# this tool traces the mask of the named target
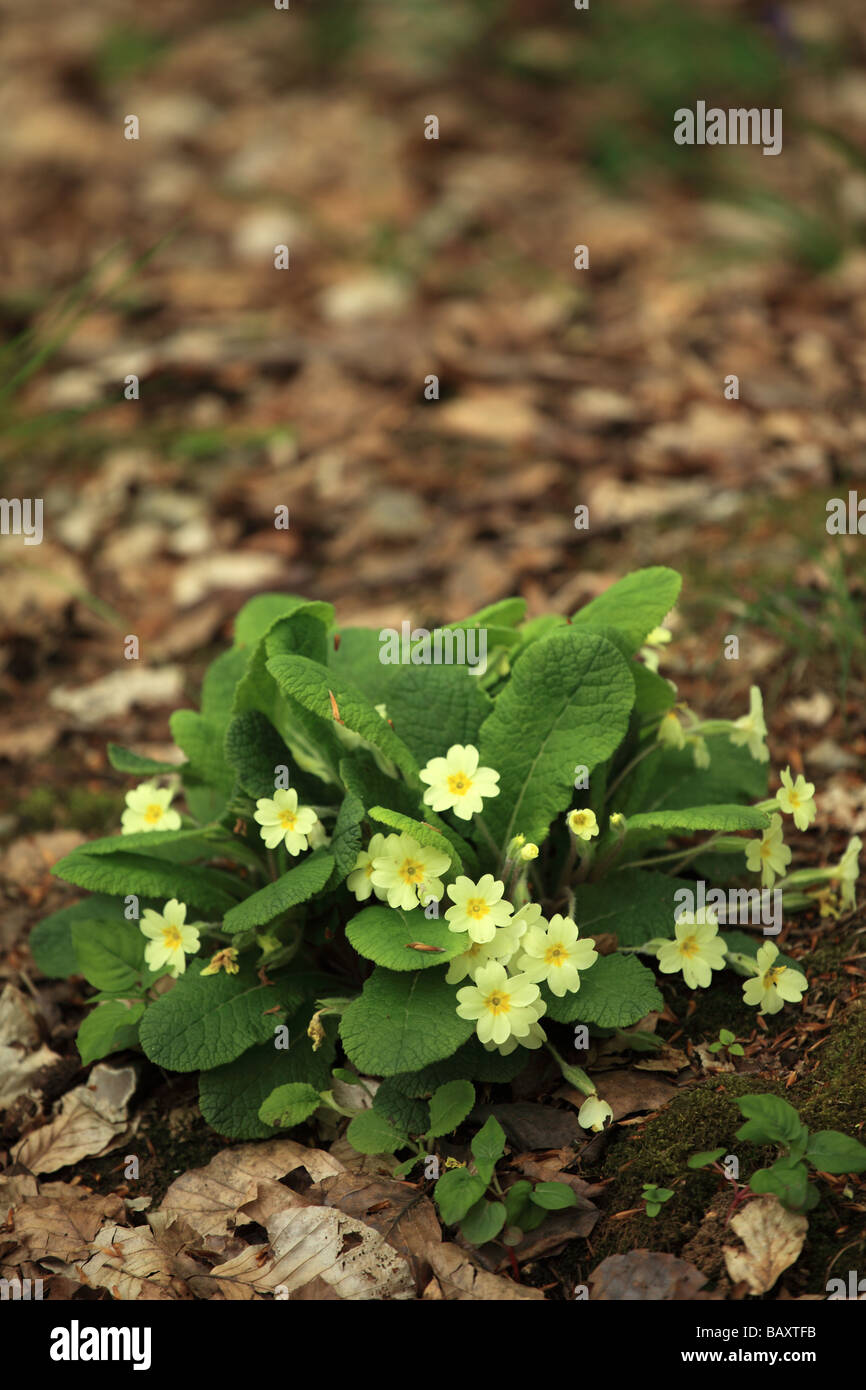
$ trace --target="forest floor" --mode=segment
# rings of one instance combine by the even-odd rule
[[[799,43],[818,45],[823,61],[779,57],[780,81],[797,113],[789,159],[763,160],[759,150],[713,150],[715,162],[658,169],[652,53],[633,84],[604,80],[571,81],[574,59],[553,6],[518,6],[511,26],[481,20],[482,7],[443,5],[431,37],[405,7],[365,6],[362,33],[305,20],[302,43],[275,29],[293,16],[190,0],[154,4],[145,28],[107,0],[45,19],[2,0],[8,73],[0,92],[0,169],[15,194],[0,205],[0,229],[10,252],[0,266],[0,466],[5,496],[44,498],[43,543],[0,539],[0,983],[0,1052],[45,1062],[0,1116],[2,1270],[54,1271],[48,1297],[251,1297],[249,1284],[216,1288],[208,1266],[245,1248],[262,1226],[241,1209],[255,1181],[280,1177],[299,1194],[373,1222],[403,1200],[382,1166],[354,1156],[335,1134],[306,1134],[333,1162],[260,1157],[210,1131],[197,1110],[195,1086],[129,1054],[136,1084],[104,1154],[104,1129],[74,1145],[75,1160],[25,1174],[11,1152],[87,1079],[74,1043],[89,987],[40,977],[26,946],[31,926],[76,896],[49,869],[79,841],[116,830],[129,781],[107,765],[107,740],[163,757],[173,708],[196,704],[200,672],[231,635],[233,616],[250,594],[277,588],[334,602],[340,622],[377,627],[451,622],[510,592],[526,596],[530,614],[571,611],[630,569],[664,562],[685,576],[661,670],[704,717],[742,715],[754,682],[763,688],[772,766],[804,771],[817,785],[818,824],[793,842],[795,864],[832,861],[866,825],[866,573],[861,536],[828,536],[825,503],[866,485],[866,174],[848,147],[866,139],[866,17],[857,3],[801,7]],[[667,979],[664,1013],[647,1021],[667,1046],[629,1066],[622,1054],[591,1052],[587,1066],[617,1097],[613,1129],[587,1140],[557,1071],[535,1060],[514,1086],[497,1093],[515,1167],[532,1176],[568,1175],[582,1205],[542,1227],[516,1253],[485,1251],[483,1296],[572,1298],[608,1255],[647,1250],[688,1260],[718,1298],[747,1295],[724,1271],[731,1185],[684,1167],[691,1151],[730,1143],[741,1118],[732,1098],[753,1089],[784,1093],[810,1125],[857,1133],[866,1116],[866,915],[809,913],[786,921],[779,941],[811,980],[804,1007],[757,1023],[734,980],[695,1001]],[[829,1276],[866,1263],[866,1181],[825,1178],[802,1253],[765,1297],[823,1297]],[[175,1181],[215,1160],[238,1164],[237,1203],[212,1226],[164,1232],[158,1271],[142,1275],[132,1238]],[[430,1263],[429,1243],[442,1239],[425,1181],[418,1181],[396,1245],[411,1252],[419,1297],[469,1297],[464,1267]],[[694,1297],[703,1281],[659,1259],[640,1269],[661,1297]],[[648,1180],[676,1189],[657,1218],[644,1215],[639,1193]],[[745,1053],[724,1063],[706,1050],[723,1026],[735,1032]],[[94,1238],[115,1220],[129,1255],[97,1256]],[[732,26],[748,20],[749,5],[718,6]],[[127,112],[139,115],[140,140],[122,138]],[[141,661],[123,660],[127,636],[139,638]],[[723,658],[727,634],[740,636],[739,660]],[[291,248],[288,272],[273,268],[278,244]],[[290,529],[274,530],[274,507],[289,507]],[[589,269],[573,268],[575,244],[589,247]],[[439,139],[424,140],[427,115],[438,115]],[[128,1152],[140,1156],[138,1177],[123,1175]],[[637,164],[629,120],[646,140]],[[579,505],[589,507],[589,530],[574,527]],[[123,397],[128,375],[139,378],[138,399]]]

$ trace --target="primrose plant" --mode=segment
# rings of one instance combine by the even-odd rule
[[[232,647],[216,658],[204,678],[200,710],[178,709],[169,722],[178,758],[159,762],[110,744],[112,767],[134,779],[118,834],[80,846],[55,866],[55,874],[92,895],[42,921],[31,935],[34,957],[47,976],[83,975],[95,993],[77,1039],[84,1063],[134,1047],[167,1071],[198,1073],[201,1113],[225,1136],[264,1137],[334,1105],[334,1067],[382,1082],[373,1094],[372,1114],[426,1153],[437,1127],[420,1105],[451,1082],[492,1083],[515,1079],[533,1050],[546,1047],[583,1096],[580,1124],[599,1131],[612,1114],[586,1073],[566,1059],[577,1023],[596,1031],[625,1029],[664,1004],[653,972],[681,975],[688,989],[706,989],[726,967],[745,976],[745,1000],[768,1015],[801,998],[807,980],[770,940],[736,929],[711,899],[735,892],[748,902],[775,887],[787,911],[813,904],[837,913],[853,906],[860,842],[855,837],[838,865],[787,874],[784,817],[805,829],[814,817],[813,785],[783,769],[776,797],[767,798],[767,753],[760,693],[753,687],[748,713],[731,721],[699,719],[657,670],[680,580],[669,568],[651,568],[628,576],[570,617],[549,615],[525,621],[525,602],[507,598],[436,634],[407,641],[399,662],[375,630],[338,626],[330,604],[277,594],[259,595],[239,611]],[[468,632],[485,637],[484,665],[448,660]],[[369,1117],[351,1131],[360,1144],[369,1144]],[[683,893],[695,897],[691,916],[681,910]]]

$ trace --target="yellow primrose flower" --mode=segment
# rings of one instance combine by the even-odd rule
[[[579,970],[588,970],[599,957],[592,940],[579,940],[578,927],[571,918],[556,914],[546,926],[539,924],[528,929],[522,943],[523,951],[516,966],[535,982],[545,981],[554,995],[561,998],[568,992],[576,992],[580,987]]]
[[[473,941],[485,944],[493,940],[497,928],[506,924],[514,911],[509,901],[502,901],[505,887],[502,882],[493,878],[492,874],[486,874],[475,884],[466,876],[458,876],[454,884],[448,886],[447,892],[454,905],[445,912],[451,932],[467,932]]]
[[[693,913],[686,913],[675,923],[675,940],[665,942],[658,949],[657,956],[659,968],[662,973],[674,973],[682,970],[685,983],[690,988],[706,988],[711,984],[712,970],[725,968],[724,944],[718,937],[718,921],[711,909],[700,909],[697,915]]]
[[[457,1013],[459,1017],[476,1022],[477,1035],[482,1044],[492,1042],[501,1047],[512,1035],[519,1039],[528,1036],[539,1015],[531,1006],[539,999],[540,991],[537,984],[520,974],[509,977],[504,966],[497,962],[492,962],[477,971],[475,983],[457,991]]]
[[[675,710],[671,709],[661,719],[657,733],[657,740],[664,745],[679,750],[685,748],[686,738],[684,728]]]
[[[308,838],[318,819],[315,811],[311,808],[298,805],[298,792],[293,788],[276,790],[273,798],[261,798],[257,800],[254,818],[259,824],[261,837],[268,849],[273,849],[283,842],[289,854],[295,856],[308,848]]]
[[[832,878],[834,882],[839,881],[842,905],[852,911],[856,906],[856,894],[855,887],[859,877],[859,856],[863,846],[861,839],[857,836],[853,836],[849,842],[838,865],[832,869]]]
[[[613,1119],[613,1112],[611,1106],[596,1094],[587,1098],[582,1104],[578,1114],[578,1124],[585,1129],[590,1129],[596,1132],[603,1130],[605,1122]]]
[[[449,869],[452,860],[447,853],[420,844],[410,834],[388,834],[380,853],[374,857],[371,879],[374,889],[382,890],[390,907],[410,910],[419,905],[425,906],[431,899],[440,900],[443,894],[443,884],[438,876]]]
[[[750,689],[750,713],[734,721],[733,730],[730,734],[731,743],[738,746],[747,745],[750,754],[756,761],[768,761],[769,753],[765,741],[767,730],[764,718],[761,692],[759,688],[753,685]]]
[[[783,877],[792,857],[792,852],[783,842],[781,815],[775,814],[771,818],[770,826],[764,830],[760,841],[754,839],[747,842],[745,846],[747,869],[752,873],[762,872],[762,887],[772,888],[777,874]]]
[[[383,900],[385,896],[384,890],[376,888],[372,881],[374,860],[385,852],[385,833],[375,833],[371,838],[366,850],[359,851],[354,867],[347,877],[346,882],[348,889],[353,892],[358,901],[365,901],[375,892],[378,899]]]
[[[469,937],[470,943],[463,952],[451,960],[446,975],[446,983],[455,984],[467,977],[474,979],[479,968],[495,960],[506,966],[517,951],[522,936],[526,929],[526,923],[515,915],[503,925],[496,928],[494,936],[487,942],[472,941]]]
[[[185,924],[187,906],[176,899],[171,899],[166,903],[161,915],[151,908],[144,910],[140,924],[141,931],[149,940],[145,950],[145,960],[151,971],[159,971],[165,966],[169,966],[169,973],[175,978],[186,970],[185,954],[195,954],[199,947],[199,928],[203,923]]]
[[[483,809],[483,798],[499,796],[499,773],[492,769],[478,766],[479,754],[475,746],[454,744],[449,749],[445,757],[437,757],[430,760],[419,774],[422,781],[428,784],[422,800],[437,813],[451,809],[459,819],[468,820]]]
[[[781,1010],[785,1001],[799,1003],[804,992],[808,987],[808,981],[804,975],[784,965],[778,966],[774,963],[779,954],[778,948],[773,942],[767,942],[758,949],[756,957],[756,975],[743,983],[744,1001],[750,1005],[760,1005],[760,1014],[775,1014]]]
[[[789,765],[779,774],[783,786],[776,792],[776,800],[782,811],[793,816],[795,824],[799,830],[805,831],[817,815],[817,808],[813,799],[815,786],[799,774],[793,783]]]
[[[693,761],[696,768],[705,770],[711,765],[711,758],[706,740],[701,735],[692,735],[688,737],[687,742],[692,750]]]
[[[569,812],[566,817],[567,826],[575,836],[585,841],[589,841],[593,836],[599,835],[599,828],[595,814],[592,810],[588,809],[575,810]]]
[[[492,1051],[497,1050],[502,1056],[508,1056],[519,1046],[532,1050],[538,1050],[546,1041],[546,1034],[537,1020],[530,1024],[529,1030],[525,1035],[518,1037],[513,1034],[502,1044],[498,1045],[493,1042],[484,1044],[486,1051]],[[535,1005],[529,1006],[529,1011],[534,1012],[538,1009],[538,1018],[546,1011],[546,1003],[540,999]]]
[[[161,830],[177,830],[181,828],[181,817],[177,811],[170,809],[170,804],[176,792],[170,788],[160,788],[153,782],[143,782],[125,795],[126,808],[121,817],[122,834]]]
[[[539,851],[538,845],[532,842],[527,842],[521,848],[519,856],[522,861],[531,861],[538,857]]]
[[[201,975],[214,975],[224,968],[227,974],[234,974],[239,973],[238,952],[235,947],[228,947],[217,951],[212,957],[208,965],[202,969]]]

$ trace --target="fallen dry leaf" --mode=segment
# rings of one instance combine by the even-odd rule
[[[464,1250],[451,1243],[444,1243],[430,1249],[428,1256],[436,1279],[424,1290],[424,1300],[471,1301],[545,1301],[541,1290],[521,1285],[510,1279],[480,1269]]]
[[[6,1257],[13,1264],[28,1258],[37,1262],[51,1258],[66,1264],[87,1258],[91,1244],[100,1228],[107,1222],[125,1222],[125,1211],[122,1199],[114,1194],[99,1195],[69,1184],[56,1183],[43,1186],[39,1195],[29,1195],[16,1209],[14,1215],[14,1236],[20,1243],[20,1251]]]
[[[93,1287],[108,1288],[115,1298],[125,1301],[161,1301],[187,1299],[191,1296],[184,1280],[177,1275],[177,1259],[160,1248],[150,1228],[146,1226],[130,1229],[108,1224],[100,1229],[93,1242],[93,1252],[88,1259],[79,1263],[78,1268],[82,1281]]]
[[[275,1207],[272,1184],[296,1169],[303,1168],[314,1182],[343,1172],[342,1165],[327,1153],[306,1147],[289,1139],[275,1139],[260,1143],[244,1144],[217,1154],[206,1167],[192,1170],[179,1177],[168,1189],[159,1210],[183,1215],[201,1237],[230,1233],[236,1226],[255,1221],[266,1224],[266,1218]],[[294,1195],[289,1188],[281,1188],[284,1195],[283,1207],[290,1204]]]
[[[623,1255],[612,1255],[603,1260],[592,1273],[589,1280],[590,1299],[598,1301],[639,1301],[654,1300],[683,1301],[710,1297],[699,1292],[706,1283],[706,1276],[691,1263],[668,1254],[638,1248]]]
[[[768,1194],[752,1199],[746,1207],[731,1220],[731,1227],[743,1242],[745,1249],[723,1246],[726,1267],[730,1278],[736,1283],[746,1280],[751,1294],[762,1294],[771,1290],[782,1272],[797,1260],[804,1244],[809,1223],[805,1215],[787,1211],[775,1195]]]
[[[441,1230],[433,1204],[428,1197],[410,1184],[386,1178],[373,1178],[355,1173],[342,1173],[326,1179],[309,1190],[308,1198],[339,1209],[370,1226],[381,1234],[388,1244],[408,1261],[413,1271],[419,1291],[430,1278],[430,1264],[426,1253],[429,1246],[441,1242]]]
[[[122,1142],[128,1130],[127,1105],[137,1085],[134,1067],[116,1069],[100,1064],[93,1068],[88,1082],[67,1093],[60,1103],[60,1110],[49,1123],[29,1134],[12,1149],[13,1158],[34,1173],[51,1172],[76,1163],[83,1157],[100,1157]]]
[[[405,1300],[414,1297],[414,1283],[408,1263],[392,1249],[377,1231],[330,1207],[302,1206],[276,1213],[267,1224],[269,1246],[252,1245],[235,1258],[214,1267],[210,1272],[212,1278],[249,1285],[258,1292],[273,1292],[281,1286],[290,1294],[303,1288],[316,1278],[324,1280],[342,1300]]]

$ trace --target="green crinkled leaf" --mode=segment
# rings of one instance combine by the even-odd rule
[[[369,750],[359,748],[343,756],[339,765],[340,778],[348,790],[357,796],[367,810],[374,805],[385,805],[410,817],[417,817],[421,803],[420,784],[412,790],[406,783],[389,776],[379,768]]]
[[[176,982],[172,990],[151,1004],[141,1026],[141,1043],[148,1057],[158,1065],[180,1072],[217,1067],[233,1060],[254,1045],[273,1038],[275,1027],[284,1020],[270,1011],[276,1006],[291,1012],[299,1006],[302,996],[290,976],[265,986],[251,966],[245,966],[236,974],[221,973],[204,977],[192,966]]]
[[[456,627],[478,627],[493,626],[516,627],[524,620],[527,606],[526,598],[512,596],[492,603],[456,623],[449,625]]]
[[[268,660],[267,668],[281,692],[291,697],[316,717],[325,721],[334,719],[330,695],[334,695],[344,727],[357,733],[391,760],[414,785],[418,782],[418,764],[406,744],[398,737],[361,692],[333,672],[302,656],[277,656]]]
[[[346,929],[347,938],[359,954],[392,971],[416,971],[446,964],[465,949],[463,934],[451,932],[447,920],[426,919],[423,909],[417,908],[407,911],[380,904],[364,909],[349,922]],[[410,949],[417,942],[437,949],[429,952]]]
[[[733,745],[723,735],[710,735],[706,741],[711,760],[709,768],[696,769],[691,751],[658,747],[642,760],[621,786],[611,808],[630,816],[637,813],[759,800],[766,795],[768,765],[752,759],[746,748]]]
[[[78,1031],[76,1041],[83,1065],[87,1065],[111,1053],[134,1047],[138,1042],[139,1023],[145,1012],[145,1001],[127,1003],[120,999],[106,1001],[97,1005],[84,1019]]]
[[[662,995],[656,986],[654,974],[633,956],[615,953],[599,958],[589,970],[580,973],[580,989],[559,999],[543,987],[542,991],[548,1002],[547,1017],[559,1022],[579,1022],[593,1023],[606,1028],[626,1028],[653,1010],[661,1010],[665,1007]]]
[[[770,824],[770,817],[768,813],[751,806],[713,804],[673,810],[658,810],[630,815],[627,820],[629,830],[655,830],[664,831],[668,834],[687,834],[699,831],[733,831],[743,829],[763,830]]]
[[[344,798],[337,816],[329,849],[335,863],[334,869],[328,887],[334,888],[341,884],[353,870],[359,854],[363,846],[362,824],[365,813],[363,803],[354,793],[348,792]]]
[[[454,1052],[473,1032],[473,1024],[456,1016],[455,990],[446,984],[442,972],[427,971],[399,974],[377,966],[365,984],[362,993],[341,1016],[340,1032],[347,1055],[360,1072],[382,1076],[417,1070]]]
[[[634,651],[638,648],[652,629],[660,625],[677,601],[682,583],[681,576],[671,569],[659,566],[637,570],[625,576],[574,614],[571,621],[576,625],[597,627],[609,625],[620,629]]]
[[[184,829],[142,831],[105,837],[90,841],[73,852],[84,854],[90,857],[120,853],[131,854],[142,853],[172,862],[191,862],[196,859],[215,855],[217,851],[213,840],[208,837],[203,827],[189,827]]]
[[[373,1101],[373,1109],[384,1116],[404,1135],[424,1135],[429,1127],[429,1108],[423,1100],[409,1097],[395,1083],[394,1078],[387,1078],[378,1085]]]
[[[656,937],[672,937],[676,909],[675,894],[682,889],[694,890],[693,883],[652,870],[627,869],[612,874],[602,881],[578,884],[576,891],[576,919],[582,936],[610,931],[617,934],[619,946],[639,946]]]
[[[367,1109],[354,1117],[348,1126],[346,1137],[356,1151],[363,1154],[393,1153],[406,1144],[406,1136],[387,1119],[385,1115],[373,1109]]]
[[[323,888],[330,877],[334,866],[334,859],[330,854],[317,851],[274,881],[234,906],[225,914],[222,925],[225,931],[236,932],[266,925],[293,907],[307,901]]]
[[[451,831],[447,833],[435,829],[419,820],[404,815],[381,805],[370,807],[368,814],[371,819],[392,832],[409,834],[421,845],[449,855],[451,859],[451,871],[457,874],[463,871],[463,859],[460,846],[466,854],[467,859],[471,856],[471,852],[460,836]]]
[[[431,1137],[441,1137],[454,1132],[470,1113],[475,1103],[475,1089],[469,1080],[455,1080],[438,1087],[429,1101],[430,1123],[428,1132]]]
[[[677,698],[677,693],[667,680],[641,663],[634,661],[629,667],[635,683],[635,713],[643,720],[658,717],[669,710]]]
[[[278,618],[259,641],[250,658],[246,673],[236,688],[233,711],[236,715],[255,709],[267,718],[291,750],[294,758],[304,770],[314,769],[317,774],[335,780],[343,748],[334,732],[332,715],[321,717],[309,711],[285,690],[281,691],[266,665],[273,653],[315,647],[310,621],[315,619],[315,604],[298,609],[292,616]]]
[[[182,709],[174,712],[169,721],[172,738],[188,757],[188,767],[184,774],[184,785],[188,804],[193,815],[200,821],[218,820],[224,813],[234,787],[235,775],[226,760],[223,746],[224,732],[219,723],[191,710]]]
[[[452,744],[476,744],[481,724],[492,708],[491,701],[465,665],[396,663],[382,662],[380,634],[372,629],[348,629],[342,631],[339,649],[329,655],[328,665],[340,678],[351,682],[374,706],[384,704],[395,731],[422,765],[432,757],[444,755]],[[464,636],[456,638],[442,638],[443,642],[463,641],[475,657],[479,638]],[[510,629],[503,629],[509,641],[517,637]]]
[[[530,841],[542,842],[554,817],[567,809],[573,797],[574,768],[579,762],[590,770],[612,754],[624,737],[634,696],[634,684],[625,659],[607,640],[593,632],[568,629],[532,646],[520,662],[481,730],[480,762],[500,772],[500,795],[485,802],[483,820],[496,843],[504,849],[514,834],[523,833]]]
[[[248,662],[247,653],[235,649],[228,649],[220,654],[209,666],[203,679],[201,701],[201,714],[206,721],[217,728],[222,736],[231,717],[235,693],[238,683],[245,673]]]
[[[116,897],[94,895],[43,918],[31,931],[29,941],[31,953],[40,971],[50,978],[64,978],[78,973],[78,962],[72,938],[72,928],[77,923],[90,924],[107,923],[113,925],[123,918],[123,903]]]
[[[253,799],[272,798],[277,785],[275,768],[288,768],[290,786],[297,790],[301,804],[317,803],[330,799],[332,791],[316,777],[298,766],[284,740],[265,716],[259,710],[246,710],[231,719],[225,734],[225,750],[227,762],[234,772],[243,791]]]
[[[242,607],[235,620],[234,641],[236,646],[251,649],[264,639],[269,631],[279,619],[291,616],[296,611],[303,610],[313,615],[328,629],[334,622],[334,610],[332,605],[324,602],[310,601],[298,596],[276,593],[264,593],[255,596]]]
[[[281,1085],[274,1089],[259,1108],[259,1117],[264,1125],[282,1129],[293,1128],[308,1119],[322,1103],[320,1093],[307,1083],[294,1082]]]
[[[201,911],[218,917],[236,903],[236,899],[228,886],[236,887],[233,879],[217,870],[171,863],[137,854],[119,853],[103,856],[91,856],[81,850],[76,850],[53,866],[51,872],[62,879],[101,894],[125,896],[131,894],[165,900],[176,898]]]
[[[145,956],[146,941],[138,922],[124,920],[116,906],[114,920],[91,921],[80,920],[72,924],[71,932],[78,968],[72,973],[80,973],[98,990],[119,992],[133,987],[147,971]]]
[[[253,1139],[272,1136],[275,1131],[260,1120],[259,1109],[268,1096],[278,1085],[304,1081],[318,1091],[327,1089],[335,1051],[333,1020],[323,1020],[328,1040],[315,1052],[305,1030],[312,1010],[309,1006],[306,1013],[302,1010],[288,1022],[290,1044],[288,1050],[278,1050],[272,1042],[252,1047],[232,1062],[203,1072],[199,1079],[199,1102],[203,1117],[217,1132],[230,1138]]]
[[[181,772],[184,765],[180,763],[157,760],[137,753],[110,741],[107,745],[107,754],[111,766],[118,771],[136,776],[146,777]]]

